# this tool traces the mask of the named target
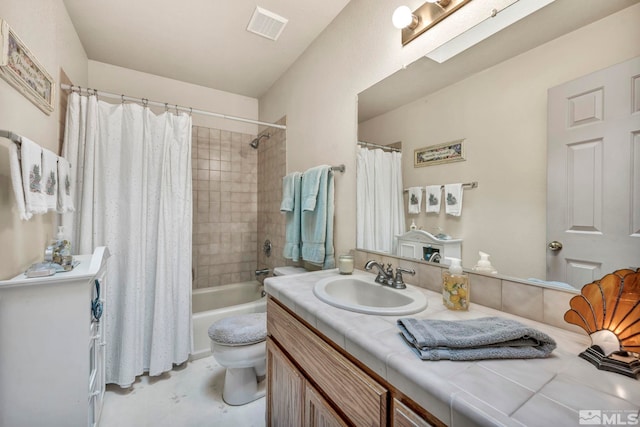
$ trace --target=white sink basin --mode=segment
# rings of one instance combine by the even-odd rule
[[[354,275],[352,276],[344,276],[328,277],[317,282],[314,288],[314,293],[317,298],[333,306],[351,311],[368,314],[383,315],[404,315],[416,313],[423,310],[427,307],[427,300],[425,295],[420,291],[408,285],[406,289],[396,289],[376,283],[373,275]]]

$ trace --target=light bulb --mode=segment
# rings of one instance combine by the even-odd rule
[[[413,21],[413,16],[412,12],[408,6],[399,6],[394,12],[392,16],[392,21],[394,26],[399,29],[402,29],[410,25]]]

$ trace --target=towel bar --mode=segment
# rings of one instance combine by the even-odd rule
[[[478,182],[476,181],[472,181],[474,182],[464,183],[462,185],[463,187],[472,189],[474,188],[478,188]],[[402,190],[405,192],[406,192],[410,191],[407,189]],[[444,189],[444,185],[441,185],[440,188],[443,189]]]

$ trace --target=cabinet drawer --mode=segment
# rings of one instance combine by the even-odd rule
[[[394,398],[393,401],[393,427],[434,427],[434,425],[428,422],[421,417],[398,400]]]
[[[267,324],[269,333],[291,357],[319,390],[357,426],[378,426],[386,424],[387,414],[387,390],[320,338],[271,299],[269,298]]]

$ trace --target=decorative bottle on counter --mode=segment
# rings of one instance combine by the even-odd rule
[[[456,258],[446,257],[451,262],[449,270],[444,270],[442,274],[443,280],[443,303],[449,310],[468,310],[470,298],[470,288],[468,275],[463,272],[460,259]]]

